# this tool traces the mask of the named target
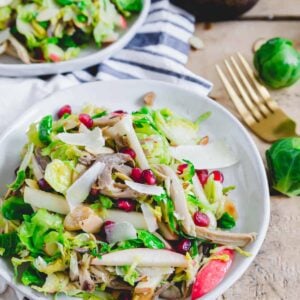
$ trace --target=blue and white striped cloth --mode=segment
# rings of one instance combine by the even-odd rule
[[[206,94],[211,90],[212,84],[206,80],[194,74],[188,70],[184,66],[187,62],[190,46],[188,40],[193,35],[194,29],[194,17],[185,11],[170,4],[168,0],[152,0],[151,7],[147,19],[136,35],[125,48],[109,59],[99,65],[96,78],[101,80],[124,79],[151,79],[171,82],[191,90]],[[72,73],[76,78],[83,82],[93,80],[93,77],[86,71],[79,71]]]

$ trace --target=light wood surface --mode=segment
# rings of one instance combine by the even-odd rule
[[[271,221],[267,237],[259,254],[244,276],[219,299],[238,300],[277,300],[281,299],[292,300],[300,299],[300,257],[299,253],[300,239],[299,229],[300,223],[300,197],[289,198],[278,196],[271,196]],[[253,59],[252,46],[255,40],[261,37],[269,38],[279,36],[289,38],[295,41],[296,45],[300,50],[300,21],[279,22],[275,21],[234,21],[213,24],[208,31],[203,24],[197,24],[195,35],[202,39],[205,45],[203,50],[191,51],[188,66],[190,70],[208,79],[214,83],[214,88],[211,95],[218,102],[226,107],[237,116],[238,116],[221,83],[215,70],[215,64],[223,65],[223,60],[238,51],[243,52],[250,63]],[[286,112],[296,120],[300,127],[300,85],[299,83],[290,88],[277,91],[271,91],[273,97]],[[271,0],[265,0],[260,2],[248,15],[260,15],[261,11],[295,15],[294,7],[298,7],[297,13],[300,18],[300,1],[296,0],[283,1]],[[264,152],[270,145],[261,141],[256,137],[252,135],[265,161]]]
[[[247,12],[244,16],[295,16],[299,16],[300,18],[300,1],[298,0],[260,0],[252,9]]]

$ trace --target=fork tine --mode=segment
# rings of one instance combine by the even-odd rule
[[[232,64],[233,64],[243,83],[252,99],[257,105],[260,110],[264,115],[265,116],[267,116],[270,112],[267,108],[260,100],[258,96],[253,88],[249,83],[249,82],[241,70],[239,66],[233,56],[229,57],[231,58]]]
[[[253,103],[249,97],[245,90],[240,83],[237,77],[233,71],[233,70],[227,60],[225,58],[225,64],[236,86],[247,106],[257,120],[261,120],[263,117],[256,107],[253,104]]]
[[[254,72],[246,60],[242,55],[241,53],[237,52],[237,54],[246,71],[248,75],[252,81],[257,90],[263,98],[267,104],[269,108],[273,111],[274,111],[279,108],[278,107],[277,103],[271,99],[270,95],[267,89],[262,85],[259,82],[256,78]]]
[[[254,118],[253,118],[251,114],[245,106],[225,76],[219,65],[216,65],[216,67],[218,74],[220,77],[230,97],[239,113],[245,122],[246,124],[250,126],[256,122]]]

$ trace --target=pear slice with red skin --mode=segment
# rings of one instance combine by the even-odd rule
[[[230,267],[232,263],[234,256],[234,250],[225,248],[213,255],[219,256],[224,255],[228,255],[229,259],[226,261],[219,259],[215,259],[211,260],[201,268],[196,277],[192,290],[191,300],[195,300],[201,297],[211,291],[222,281]]]

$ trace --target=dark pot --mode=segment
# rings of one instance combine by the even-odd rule
[[[204,21],[216,21],[233,19],[237,17],[247,11],[255,5],[259,0],[171,0],[174,4],[179,6],[185,9],[191,13],[196,16],[197,20]]]

